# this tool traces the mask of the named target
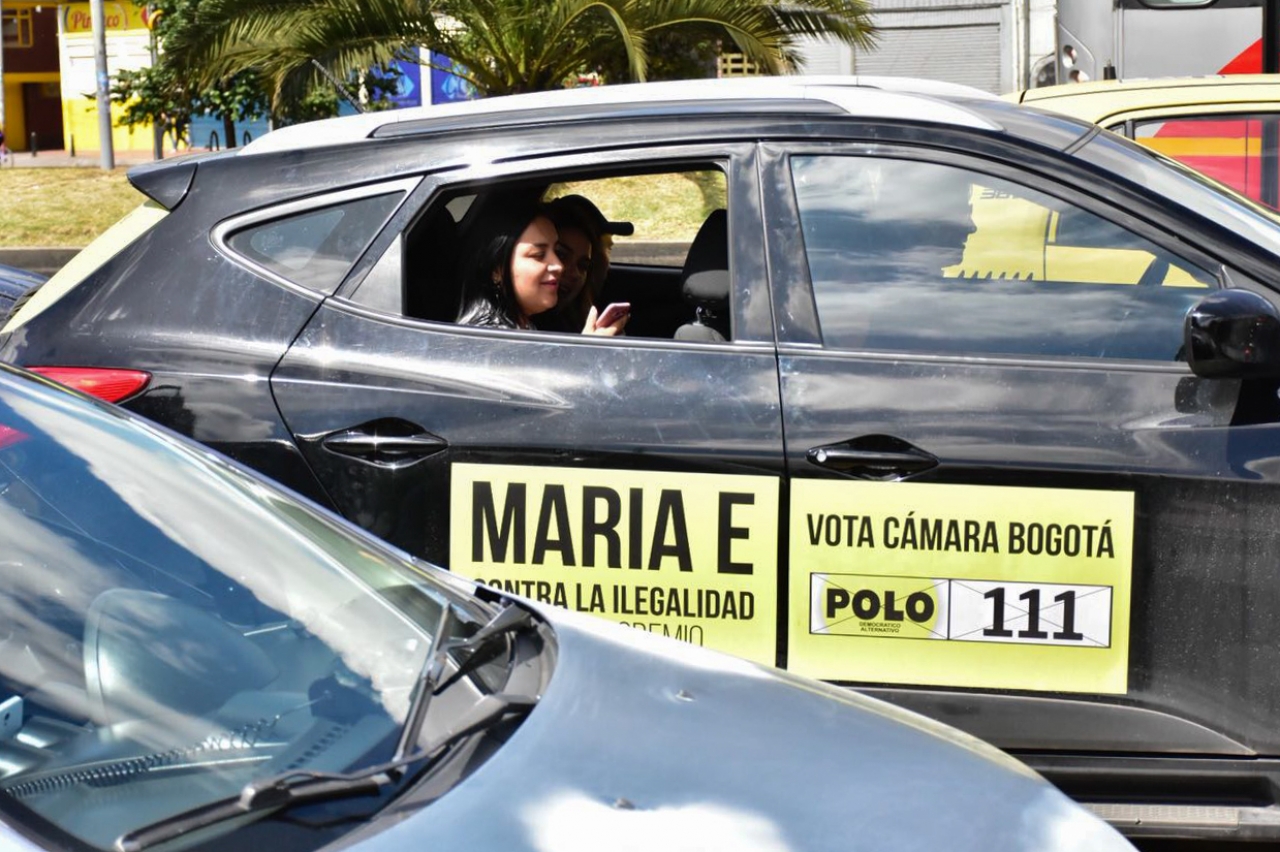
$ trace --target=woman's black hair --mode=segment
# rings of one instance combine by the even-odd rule
[[[457,322],[463,324],[492,327],[521,328],[521,313],[516,300],[510,275],[511,259],[520,236],[535,218],[548,215],[542,205],[535,201],[518,200],[512,203],[498,203],[478,226],[478,233],[469,242],[470,249],[465,254],[471,259],[464,267],[463,287]]]

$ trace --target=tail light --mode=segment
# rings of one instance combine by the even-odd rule
[[[30,366],[29,370],[65,385],[111,403],[120,402],[143,390],[150,381],[151,375],[145,371],[105,368]]]

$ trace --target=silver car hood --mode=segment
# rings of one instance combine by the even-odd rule
[[[428,806],[415,805],[412,792],[371,824],[340,841],[367,850],[452,849],[557,852],[724,850],[770,852],[829,849],[886,850],[1036,850],[1131,850],[1123,838],[1017,761],[969,735],[871,698],[591,617],[528,603],[555,627],[559,656],[550,682],[536,708],[503,747],[461,783]]]

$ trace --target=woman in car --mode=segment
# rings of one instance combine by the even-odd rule
[[[599,257],[602,249],[599,235],[573,206],[558,199],[547,203],[546,211],[559,232],[556,253],[563,266],[559,289],[559,301],[555,309],[539,315],[535,324],[541,329],[550,331],[575,332],[584,328],[595,301],[599,282],[594,280],[595,258]]]
[[[533,319],[555,308],[559,301],[560,280],[564,267],[555,250],[560,235],[545,208],[539,205],[512,204],[490,219],[476,242],[472,262],[464,280],[463,296],[458,318],[460,324],[513,329],[535,328]],[[593,305],[589,310],[581,328],[582,333],[612,336],[620,332],[625,319],[608,324],[596,324],[597,313]]]

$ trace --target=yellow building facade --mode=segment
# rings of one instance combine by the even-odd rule
[[[89,2],[39,3],[29,0],[0,0],[4,37],[3,75],[4,109],[0,119],[9,147],[16,151],[62,149],[79,153],[100,150],[92,19]],[[128,1],[104,3],[108,73],[113,77],[119,70],[133,70],[151,65],[151,33],[144,8]],[[119,127],[120,105],[112,104],[113,149],[151,151],[154,139],[152,126]]]

